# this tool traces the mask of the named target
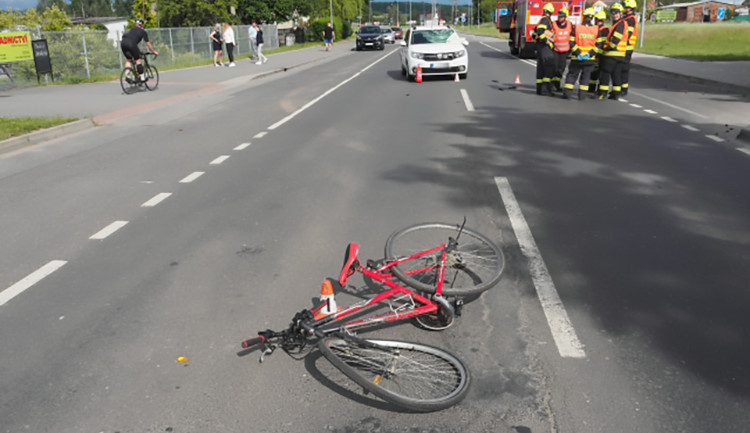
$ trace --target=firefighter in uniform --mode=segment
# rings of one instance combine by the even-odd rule
[[[628,26],[629,35],[626,54],[626,61],[623,67],[622,74],[622,87],[621,96],[627,95],[629,84],[629,74],[630,64],[637,40],[638,30],[638,20],[634,10],[637,7],[636,0],[624,0],[623,5],[625,10],[624,19]]]
[[[610,90],[610,78],[612,83],[609,99],[618,100],[621,92],[622,80],[622,69],[626,61],[626,49],[629,35],[626,21],[623,18],[623,8],[621,4],[615,3],[610,8],[612,16],[613,22],[607,38],[601,63],[599,82],[598,98],[603,99],[607,97],[607,94]]]
[[[598,90],[601,61],[603,55],[604,49],[609,33],[609,28],[604,24],[606,19],[606,13],[602,10],[600,10],[595,13],[595,23],[598,28],[598,34],[594,50],[594,54],[596,55],[596,59],[593,71],[592,71],[588,89],[589,93],[596,93]]]
[[[588,8],[583,11],[583,23],[574,26],[569,41],[571,56],[571,60],[563,92],[563,99],[568,99],[575,86],[576,81],[579,81],[578,100],[584,100],[584,94],[589,88],[590,77],[596,62],[596,53],[594,50],[598,36],[599,28],[593,23],[595,12],[593,8]]]
[[[567,65],[567,60],[570,54],[570,36],[572,32],[573,26],[571,22],[567,20],[568,12],[567,8],[562,8],[557,12],[558,17],[557,21],[552,21],[553,35],[553,51],[555,59],[555,71],[552,79],[552,83],[556,91],[561,91],[562,81],[562,77]]]
[[[543,15],[536,27],[533,34],[536,42],[537,62],[536,77],[536,93],[539,95],[548,95],[552,96],[551,82],[554,75],[554,55],[552,49],[553,39],[551,14],[554,12],[554,6],[550,3],[546,3],[543,8]]]

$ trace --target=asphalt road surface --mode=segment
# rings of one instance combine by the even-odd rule
[[[398,45],[381,52],[354,52],[305,68],[207,92],[144,114],[134,113],[91,131],[0,156],[0,407],[0,432],[575,432],[747,432],[750,407],[750,317],[747,313],[750,248],[750,155],[726,127],[747,114],[747,100],[727,90],[634,72],[627,101],[567,101],[534,95],[533,64],[510,57],[502,41],[471,36],[469,78],[464,81],[428,78],[422,84],[407,83],[400,73]],[[363,258],[381,258],[386,237],[397,228],[422,221],[461,222],[465,216],[469,225],[500,244],[508,262],[498,286],[468,303],[456,325],[442,332],[427,332],[409,323],[379,329],[366,335],[418,341],[449,349],[466,362],[474,380],[468,397],[457,406],[432,414],[412,414],[363,394],[316,353],[296,361],[279,350],[259,365],[257,351],[243,351],[238,342],[266,328],[284,329],[294,313],[313,304],[323,278],[338,275],[346,243],[357,241]],[[357,299],[368,286],[355,278],[349,291],[336,296],[340,305]]]

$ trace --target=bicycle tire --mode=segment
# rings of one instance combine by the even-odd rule
[[[122,70],[120,78],[120,82],[122,89],[125,94],[130,94],[134,93],[137,89],[137,83],[133,69],[130,67],[126,67]]]
[[[392,340],[365,340],[349,337],[327,337],[319,341],[318,346],[323,355],[338,369],[366,390],[386,401],[415,412],[430,412],[444,409],[459,403],[467,394],[470,383],[470,372],[459,359],[445,350],[423,344]]]
[[[491,288],[499,281],[505,266],[504,254],[494,243],[485,236],[471,229],[464,227],[459,235],[459,226],[443,223],[421,223],[398,230],[388,237],[385,247],[386,260],[408,257],[416,253],[436,247],[442,242],[448,242],[451,236],[454,240],[458,235],[458,243],[453,251],[448,252],[442,294],[446,296],[466,296],[478,294]],[[393,272],[401,281],[415,289],[429,293],[436,293],[440,252],[398,264],[391,268]],[[421,269],[432,266],[429,270],[415,273],[414,269]]]
[[[158,70],[155,66],[149,65],[144,72],[146,75],[147,79],[145,83],[146,88],[151,91],[155,90],[158,86],[159,82],[159,74]]]

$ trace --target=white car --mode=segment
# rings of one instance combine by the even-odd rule
[[[423,76],[430,75],[447,75],[454,76],[457,72],[463,80],[468,76],[468,41],[464,38],[459,36],[455,30],[447,26],[422,26],[409,28],[400,44],[401,65],[402,73],[409,81],[413,81],[417,73],[417,67],[421,66]]]

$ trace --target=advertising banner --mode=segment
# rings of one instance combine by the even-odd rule
[[[6,63],[20,61],[32,60],[34,59],[29,32],[9,32],[5,33],[0,33],[0,63]]]

